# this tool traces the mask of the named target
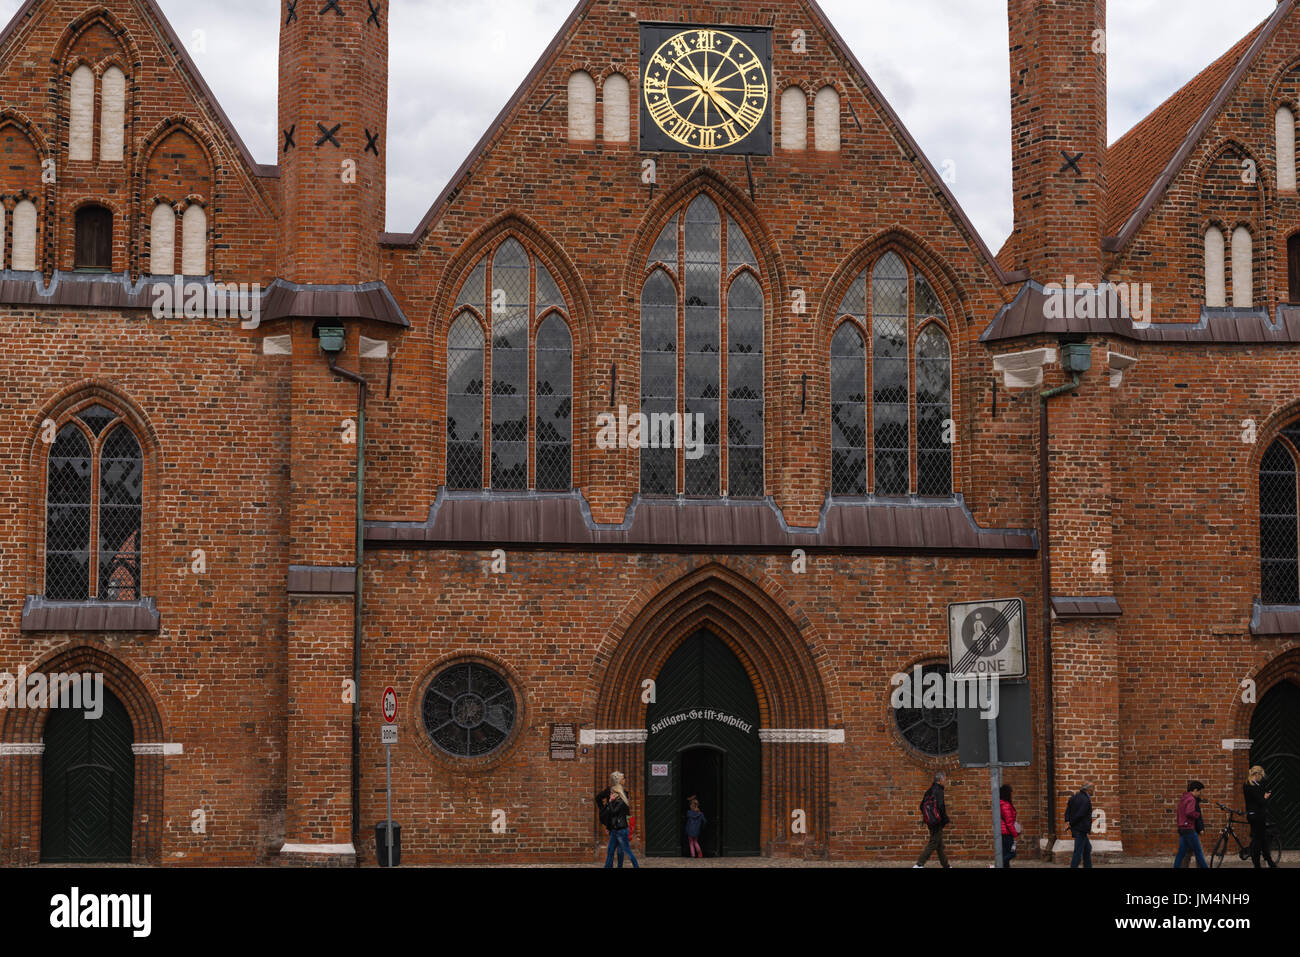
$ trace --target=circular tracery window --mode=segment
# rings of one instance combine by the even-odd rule
[[[896,724],[901,735],[913,747],[927,755],[941,757],[953,754],[958,750],[957,717],[951,696],[947,692],[948,664],[928,664],[921,668],[922,682],[921,707],[907,707],[895,709]],[[933,702],[936,695],[941,695],[942,706],[935,706]],[[928,700],[932,703],[928,706],[924,703]]]
[[[516,704],[514,694],[505,678],[493,669],[475,662],[464,662],[445,668],[434,677],[425,693],[422,710],[424,726],[435,746],[444,752],[462,758],[482,757],[498,749],[509,737],[516,719]]]

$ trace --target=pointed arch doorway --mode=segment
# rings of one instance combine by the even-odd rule
[[[678,817],[685,818],[686,781],[656,779],[647,756],[661,748],[677,758],[668,775],[689,774],[693,784],[706,791],[709,779],[719,780],[719,849],[726,853],[734,837],[736,852],[774,856],[827,857],[830,843],[829,744],[808,729],[825,729],[841,719],[818,664],[827,659],[807,619],[792,619],[793,608],[774,583],[758,584],[727,563],[713,562],[699,566],[662,587],[615,624],[598,656],[593,685],[594,726],[603,732],[593,764],[594,791],[604,788],[611,770],[626,773],[638,826],[632,838],[640,853],[680,853]],[[739,701],[738,711],[756,704],[757,720],[752,722],[750,742],[757,741],[757,769],[744,771],[734,739],[713,739],[700,729],[684,730],[676,743],[650,730],[675,693],[670,683],[652,705],[646,690],[652,680],[674,674],[668,663],[683,648],[683,662],[702,654],[729,676],[742,670],[753,701]],[[754,830],[728,803],[737,781],[750,801],[757,790],[757,843],[748,837]],[[706,682],[702,691],[681,692],[698,701],[711,689]],[[727,684],[738,696],[742,682],[731,676]],[[669,811],[657,811],[651,801],[666,800]],[[708,704],[706,709],[723,713],[725,706]],[[599,825],[593,821],[594,836],[603,842]]]
[[[656,700],[647,707],[646,778],[646,853],[650,856],[683,856],[689,853],[684,824],[689,799],[697,798],[706,821],[699,840],[706,857],[758,856],[760,849],[761,752],[758,699],[745,668],[731,650],[707,629],[701,629],[685,640],[665,663],[656,680]]]
[[[1268,817],[1277,826],[1282,845],[1286,849],[1300,849],[1300,685],[1283,679],[1266,692],[1255,707],[1250,724],[1250,764],[1264,767],[1266,774],[1266,788],[1272,792],[1268,805]]]
[[[131,858],[134,788],[133,725],[126,709],[117,697],[104,688],[101,715],[94,717],[80,709],[52,710],[46,725],[42,773],[41,860],[52,863],[130,862]]]

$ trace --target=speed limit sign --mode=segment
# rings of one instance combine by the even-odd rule
[[[383,695],[383,713],[385,722],[391,724],[396,722],[397,718],[397,696],[394,688],[392,686],[385,688]]]

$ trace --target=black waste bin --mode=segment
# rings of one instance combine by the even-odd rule
[[[389,866],[387,838],[387,821],[377,823],[375,830],[378,861],[381,866]],[[393,822],[392,865],[396,866],[401,864],[401,824]]]

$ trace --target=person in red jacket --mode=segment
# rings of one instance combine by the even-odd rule
[[[1001,836],[1002,844],[1003,867],[1009,868],[1012,860],[1016,855],[1016,839],[1021,831],[1021,827],[1017,822],[1017,813],[1012,800],[1012,788],[1004,784],[1000,789]]]
[[[1197,780],[1188,781],[1187,790],[1181,798],[1177,808],[1177,825],[1180,837],[1179,847],[1174,862],[1174,867],[1179,868],[1188,852],[1194,852],[1199,868],[1208,868],[1197,830],[1201,815],[1198,804],[1204,785]]]

